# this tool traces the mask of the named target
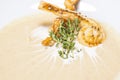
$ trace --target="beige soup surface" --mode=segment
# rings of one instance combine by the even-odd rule
[[[41,46],[35,46],[33,45],[38,43],[32,43],[30,37],[31,32],[35,29],[41,26],[47,26],[51,24],[55,17],[56,16],[54,16],[50,14],[45,14],[39,13],[41,14],[34,14],[14,21],[7,25],[1,30],[0,31],[0,80],[120,80],[116,78],[120,71],[120,39],[119,34],[110,27],[104,25],[103,27],[106,33],[107,37],[102,46],[97,48],[96,50],[97,58],[97,62],[92,61],[85,51],[84,54],[82,61],[81,60],[77,60],[73,62],[70,64],[63,64],[62,60],[58,59],[54,62],[47,58],[47,54],[51,53],[51,50],[45,49]]]

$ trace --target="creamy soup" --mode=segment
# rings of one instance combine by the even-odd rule
[[[61,58],[59,57],[55,58],[51,57],[52,53],[55,49],[51,48],[53,47],[47,48],[46,47],[36,44],[40,44],[40,41],[34,42],[35,41],[31,39],[31,34],[33,31],[41,26],[45,26],[47,30],[49,28],[46,26],[50,26],[53,21],[56,17],[51,14],[39,13],[41,14],[34,14],[14,21],[9,24],[2,29],[0,31],[0,80],[120,80],[115,77],[119,75],[120,69],[120,35],[110,27],[105,25],[103,27],[106,33],[107,37],[106,39],[101,46],[97,47],[95,51],[96,54],[93,54],[92,59],[87,53],[92,54],[91,52],[85,50],[84,48],[83,52],[82,59],[78,59],[73,62],[69,64],[64,64]],[[40,36],[41,37],[45,36],[44,35],[41,31]]]

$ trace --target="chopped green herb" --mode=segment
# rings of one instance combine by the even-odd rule
[[[56,41],[57,44],[56,45],[57,48],[59,45],[62,47],[62,50],[58,51],[58,52],[61,58],[62,56],[63,59],[67,59],[69,55],[69,53],[71,53],[75,48],[75,44],[74,40],[76,39],[76,35],[77,36],[80,29],[79,24],[80,22],[78,18],[77,18],[73,20],[68,19],[67,21],[61,21],[60,26],[58,28],[58,32],[56,33],[55,34],[52,30],[50,33],[50,38],[51,36],[53,40]]]

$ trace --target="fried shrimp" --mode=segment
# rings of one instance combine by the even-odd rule
[[[79,1],[80,0],[65,0],[64,4],[66,8],[66,9],[71,10],[73,10],[73,12],[76,8],[76,6]]]
[[[96,23],[94,23],[94,25],[93,26],[85,26],[81,28],[81,30],[79,31],[79,34],[78,34],[78,40],[82,44],[90,47],[96,46],[102,43],[105,40],[105,34],[100,24],[98,24],[97,22]],[[95,22],[94,20],[90,19]],[[95,26],[96,25],[96,26]]]
[[[105,34],[103,30],[101,25],[94,20],[83,16],[83,15],[80,14],[69,10],[62,9],[56,6],[54,6],[46,2],[41,2],[40,7],[39,5],[39,9],[41,9],[46,11],[51,12],[60,17],[64,19],[70,18],[68,19],[75,20],[73,19],[78,18],[80,22],[79,27],[81,28],[78,35],[78,39],[79,43],[83,44],[83,45],[91,47],[96,46],[100,44],[104,41],[105,37]],[[59,21],[54,24],[54,25],[57,24],[59,24]]]

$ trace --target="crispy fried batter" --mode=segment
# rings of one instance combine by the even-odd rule
[[[71,10],[73,10],[73,12],[76,8],[76,6],[79,1],[80,0],[65,0],[64,4],[66,8],[66,9]]]
[[[57,33],[58,28],[62,20],[63,22],[65,19],[59,17],[55,19],[51,27],[50,26],[50,30],[54,32],[55,33]]]
[[[47,46],[51,46],[55,43],[54,42],[51,37],[47,37],[46,39],[42,41],[42,45]]]

